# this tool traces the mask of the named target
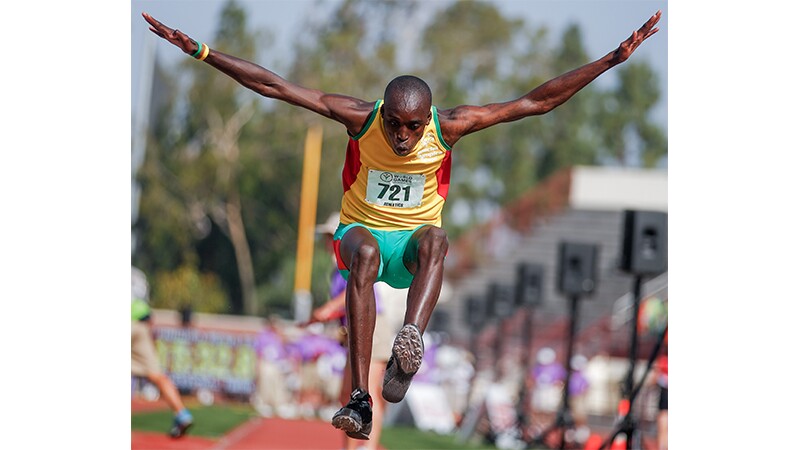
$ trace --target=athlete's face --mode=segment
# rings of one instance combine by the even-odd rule
[[[399,156],[406,156],[412,151],[420,139],[426,126],[431,121],[431,105],[423,101],[416,101],[412,98],[390,98],[385,100],[381,110],[382,119],[390,145],[395,153]]]

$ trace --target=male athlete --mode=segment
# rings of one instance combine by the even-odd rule
[[[338,267],[347,281],[346,302],[353,390],[349,402],[333,416],[332,424],[354,438],[368,439],[372,425],[371,397],[368,392],[368,375],[376,313],[373,284],[381,280],[396,288],[409,288],[403,327],[395,338],[384,378],[383,398],[391,402],[401,401],[422,361],[423,347],[422,335],[432,314],[442,287],[444,260],[448,247],[447,237],[441,226],[441,213],[448,191],[452,148],[462,137],[494,125],[546,113],[563,103],[604,72],[627,60],[643,41],[658,31],[655,26],[662,14],[659,10],[638,30],[606,56],[545,82],[516,100],[479,106],[463,105],[441,110],[432,105],[432,94],[427,84],[417,77],[406,75],[395,78],[386,87],[383,100],[367,101],[345,95],[328,93],[295,84],[256,64],[215,50],[143,13],[152,31],[186,53],[226,74],[245,87],[259,94],[305,108],[344,125],[349,136],[344,169],[342,174],[344,190],[340,214],[340,224],[334,236]]]

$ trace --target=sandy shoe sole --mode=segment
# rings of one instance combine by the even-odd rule
[[[407,374],[415,374],[419,369],[421,365],[424,351],[422,338],[419,330],[415,325],[407,324],[400,331],[395,339],[392,350],[393,354],[397,359],[401,370]]]
[[[400,331],[395,339],[392,350],[392,354],[388,363],[384,376],[382,397],[389,402],[398,403],[403,399],[410,386],[413,377],[420,368],[424,351],[421,334],[416,326],[407,323]]]

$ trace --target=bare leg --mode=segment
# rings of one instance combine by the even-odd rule
[[[172,381],[160,368],[155,353],[156,353],[149,326],[143,322],[132,322],[132,373],[145,374],[150,382],[155,385],[174,414],[173,425],[169,432],[170,437],[177,438],[183,436],[192,425],[193,421],[192,415],[185,407],[176,387]]]
[[[177,389],[170,379],[163,373],[154,373],[152,374],[148,374],[148,378],[159,390],[162,396],[174,413],[178,413],[184,409],[184,405]]]
[[[349,364],[352,371],[352,379],[351,386],[352,390],[359,389],[369,393],[369,369],[372,351],[372,339],[374,331],[376,316],[376,307],[373,286],[377,277],[380,264],[380,254],[377,242],[367,229],[360,227],[354,227],[343,236],[340,245],[340,254],[345,264],[350,270],[346,291],[346,310],[348,331],[349,353]]]
[[[444,259],[449,245],[445,231],[440,228],[432,226],[425,226],[416,231],[406,249],[404,260],[406,266],[414,276],[413,280],[409,289],[404,324],[416,324],[422,333],[425,330],[438,300],[442,288],[444,265]]]
[[[446,233],[440,228],[433,226],[424,226],[414,232],[404,251],[403,261],[409,271],[413,276],[406,301],[406,309],[403,326],[395,338],[392,348],[392,356],[387,365],[383,385],[383,398],[390,402],[396,403],[402,400],[410,386],[411,380],[418,370],[422,362],[424,347],[422,337],[440,295],[443,280],[444,260],[448,246]]]
[[[367,450],[378,450],[382,427],[383,414],[385,409],[386,403],[382,396],[382,384],[386,362],[387,361],[371,360],[369,379],[370,391],[373,392],[374,403],[373,406],[373,423],[370,441],[366,443]]]

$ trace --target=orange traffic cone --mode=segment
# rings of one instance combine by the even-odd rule
[[[599,450],[599,449],[603,442],[603,438],[597,434],[591,434],[587,440],[585,445],[584,450]]]
[[[626,437],[624,434],[620,434],[622,435],[617,436],[611,444],[610,446],[610,450],[626,450]]]

